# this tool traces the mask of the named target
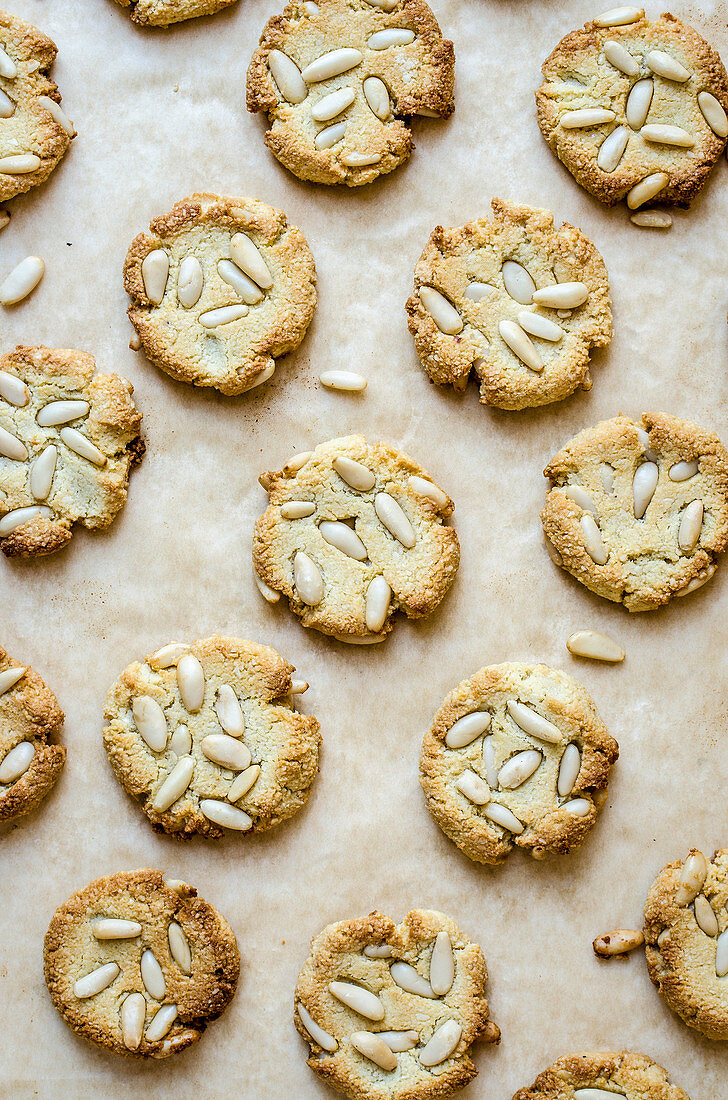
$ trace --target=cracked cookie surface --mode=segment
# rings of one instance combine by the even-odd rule
[[[609,772],[618,755],[618,744],[608,733],[587,690],[576,680],[563,672],[540,665],[507,663],[484,668],[457,686],[444,701],[423,741],[419,775],[429,809],[441,829],[471,860],[494,865],[503,861],[516,845],[528,851],[536,858],[568,853],[582,844],[606,797]]]
[[[670,863],[661,871],[648,893],[645,909],[645,948],[649,975],[665,1002],[688,1025],[713,1040],[728,1040],[728,849],[718,850],[710,860],[694,848],[684,860]]]
[[[236,0],[114,0],[117,4],[128,9],[132,21],[140,25],[151,26],[166,26],[192,18],[214,14],[236,2]]]
[[[327,1083],[354,1100],[422,1100],[449,1095],[478,1075],[469,1050],[475,1041],[499,1043],[500,1030],[489,1018],[485,989],[488,973],[482,950],[464,934],[452,918],[434,910],[410,910],[400,925],[375,910],[367,917],[329,924],[311,943],[311,953],[298,978],[295,995],[295,1027],[311,1048],[308,1066]]]
[[[668,13],[652,22],[634,8],[635,18],[618,26],[601,27],[597,19],[565,36],[543,65],[544,82],[536,94],[538,125],[551,148],[580,185],[597,198],[610,205],[624,198],[633,210],[648,202],[688,205],[701,189],[725,146],[728,129],[728,77],[717,53],[697,32]]]
[[[717,555],[724,550],[728,539],[728,454],[716,435],[687,420],[660,413],[645,413],[639,422],[622,415],[579,432],[549,463],[543,473],[551,482],[541,517],[546,539],[556,551],[554,560],[596,594],[623,604],[630,611],[651,610],[701,587],[715,572]]]
[[[44,939],[44,974],[53,1003],[69,1027],[77,1034],[117,1054],[161,1058],[183,1051],[200,1038],[208,1023],[220,1016],[234,995],[239,975],[240,957],[234,933],[224,917],[187,884],[151,868],[101,877],[71,896],[55,913]]]
[[[149,234],[139,234],[131,244],[124,265],[124,285],[133,302],[127,312],[149,360],[174,379],[198,386],[212,386],[227,395],[238,395],[268,380],[275,371],[275,360],[300,346],[313,316],[317,302],[315,263],[301,230],[289,224],[284,213],[258,200],[196,193],[177,203],[170,212],[151,220]]]
[[[0,11],[0,204],[44,182],[62,159],[75,135],[75,130],[60,106],[61,98],[56,84],[48,75],[57,54],[57,47],[52,40],[31,24],[5,11]]]
[[[556,230],[551,212],[494,199],[492,220],[480,218],[457,228],[435,227],[414,271],[414,292],[406,304],[409,326],[422,364],[433,382],[463,390],[473,369],[480,380],[481,403],[516,410],[562,400],[579,388],[590,389],[589,349],[607,345],[613,333],[607,271],[600,253],[581,231],[567,224]]]
[[[455,530],[443,524],[455,507],[446,493],[430,480],[428,473],[405,454],[384,443],[368,444],[362,436],[354,435],[322,443],[313,451],[297,456],[280,471],[269,471],[260,478],[269,493],[269,507],[256,522],[253,545],[253,566],[258,577],[272,593],[283,593],[304,626],[312,627],[346,642],[375,642],[383,640],[392,628],[395,611],[400,610],[412,619],[432,613],[451,587],[459,562],[459,544]]]
[[[266,112],[270,126],[265,142],[279,161],[298,178],[324,184],[362,185],[394,169],[408,159],[414,144],[407,120],[417,114],[446,118],[454,112],[454,45],[443,38],[435,16],[424,0],[319,0],[315,3],[296,1],[268,21],[247,73],[247,107],[252,112]]]
[[[538,1076],[532,1086],[519,1089],[511,1100],[610,1100],[613,1096],[619,1100],[690,1100],[687,1094],[671,1081],[667,1071],[648,1057],[639,1053],[624,1051],[617,1052],[603,1051],[581,1053],[562,1057]]]
[[[142,459],[145,448],[139,434],[142,417],[132,399],[133,387],[125,378],[112,374],[96,374],[94,356],[77,350],[40,347],[18,347],[0,359],[0,548],[6,556],[32,557],[56,552],[70,542],[74,522],[96,531],[110,526],[126,500],[130,470]]]
[[[240,833],[265,831],[296,813],[305,804],[318,769],[319,721],[293,710],[293,692],[304,691],[308,685],[290,681],[294,668],[269,647],[229,637],[215,636],[191,643],[171,643],[141,661],[129,665],[109,691],[105,709],[104,744],[116,776],[123,788],[137,800],[156,830],[184,838],[197,834],[218,839],[228,830]]]
[[[20,664],[0,646],[0,823],[10,822],[36,809],[57,781],[66,759],[66,748],[56,743],[65,718],[54,694],[32,668]]]

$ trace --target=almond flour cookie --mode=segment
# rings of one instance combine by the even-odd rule
[[[359,186],[393,170],[409,158],[413,145],[407,118],[416,114],[447,118],[454,110],[454,52],[452,42],[444,40],[433,12],[424,0],[319,0],[315,3],[296,0],[268,21],[249,67],[247,81],[247,110],[266,113],[271,127],[265,141],[277,159],[297,177],[319,183]]]
[[[0,10],[0,203],[26,192],[46,180],[66,152],[76,132],[60,106],[61,98],[56,84],[47,76],[58,51],[53,41],[31,24],[7,12]]]
[[[115,0],[118,5],[129,9],[131,20],[140,25],[149,26],[167,26],[174,23],[196,17],[214,14],[236,2],[236,0]]]
[[[307,1065],[330,1085],[354,1100],[422,1100],[449,1095],[478,1075],[469,1053],[474,1041],[500,1042],[500,1030],[488,1018],[488,1005],[484,992],[488,974],[481,947],[471,942],[450,917],[432,910],[411,910],[399,926],[376,910],[367,917],[330,924],[312,941],[310,955],[299,976],[295,996],[295,1025],[312,1050]]]
[[[728,76],[716,51],[695,31],[668,13],[651,22],[639,8],[624,8],[619,17],[594,20],[563,38],[543,65],[544,82],[536,94],[538,123],[549,145],[582,187],[609,206],[626,197],[630,210],[649,202],[687,206],[701,189],[724,148],[728,131]]]
[[[531,1088],[521,1088],[511,1100],[691,1100],[684,1091],[672,1083],[666,1070],[643,1054],[624,1051],[618,1052],[605,1051],[576,1054],[561,1058],[538,1076]]]
[[[420,779],[430,811],[445,834],[472,860],[493,865],[502,862],[516,844],[539,860],[553,853],[565,854],[581,846],[606,798],[609,769],[618,757],[618,743],[609,735],[587,690],[571,676],[543,665],[508,663],[487,667],[459,685],[446,698],[424,738],[420,766]]]
[[[128,251],[124,267],[124,285],[133,302],[127,312],[149,360],[173,378],[199,386],[212,386],[227,395],[238,395],[267,381],[275,373],[275,359],[300,346],[316,308],[316,272],[313,258],[301,230],[289,224],[283,212],[255,199],[234,198],[196,193],[176,204],[171,212],[151,220],[150,234],[137,235]]]
[[[551,483],[541,517],[553,560],[599,596],[624,604],[629,611],[651,610],[704,585],[715,572],[717,554],[724,550],[728,539],[728,454],[717,436],[690,421],[659,413],[644,413],[639,423],[623,415],[581,431],[551,461],[543,472]]]
[[[455,507],[446,493],[431,481],[426,471],[404,454],[383,443],[368,445],[362,436],[356,435],[321,443],[314,451],[296,456],[278,472],[269,471],[259,479],[269,493],[269,508],[256,522],[253,545],[253,564],[266,598],[274,602],[282,592],[305,627],[313,627],[344,642],[365,643],[382,641],[392,628],[394,613],[399,609],[412,619],[432,613],[452,585],[459,562],[459,543],[455,530],[443,524]]]
[[[492,200],[493,221],[482,218],[454,228],[435,227],[415,269],[414,293],[406,303],[409,327],[424,368],[435,383],[463,390],[473,368],[480,379],[480,402],[507,410],[538,406],[566,398],[578,388],[591,389],[589,370],[590,348],[608,345],[612,332],[607,272],[601,255],[581,231],[566,224],[556,231],[551,212]]]
[[[198,896],[193,887],[150,868],[102,877],[76,893],[56,911],[44,939],[44,974],[53,1003],[73,1032],[117,1054],[162,1058],[179,1052],[199,1040],[208,1023],[221,1015],[234,995],[239,975],[240,957],[234,933],[222,914]]]
[[[171,643],[140,662],[133,662],[109,690],[105,711],[104,743],[117,778],[126,791],[139,800],[155,830],[184,838],[197,834],[212,838],[222,838],[225,829],[244,833],[264,831],[292,816],[306,801],[318,769],[319,725],[317,720],[293,710],[293,694],[307,690],[306,682],[290,680],[294,668],[271,648],[232,638],[216,636],[189,644]]]
[[[681,1017],[686,1024],[713,1040],[728,1040],[728,849],[718,850],[709,861],[699,850],[692,849],[686,859],[668,864],[660,873],[650,889],[645,906],[645,934],[647,963],[650,977],[668,1006]]]
[[[64,547],[72,538],[72,525],[77,522],[92,530],[108,528],[126,501],[130,469],[140,461],[146,448],[138,435],[142,418],[132,399],[133,385],[121,376],[96,374],[94,356],[75,350],[20,346],[0,359],[0,548],[7,557],[33,557],[51,553]]]
[[[18,663],[0,645],[0,824],[12,821],[36,809],[58,779],[66,757],[66,749],[55,742],[61,730],[64,716],[53,693],[33,669]]]

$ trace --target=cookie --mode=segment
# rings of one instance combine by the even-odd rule
[[[493,199],[493,221],[482,218],[454,228],[435,227],[414,271],[414,292],[405,305],[419,359],[433,382],[464,391],[472,369],[480,379],[480,401],[510,411],[560,401],[578,389],[590,389],[589,359],[591,347],[607,346],[613,333],[607,271],[600,253],[581,231],[567,224],[556,230],[551,212]]]
[[[728,849],[718,850],[709,861],[699,850],[693,848],[685,860],[670,863],[661,871],[648,893],[644,914],[646,954],[649,975],[665,1002],[688,1025],[713,1040],[728,1040]]]
[[[347,642],[365,643],[382,641],[391,630],[397,609],[414,619],[432,613],[450,588],[459,564],[459,541],[453,528],[443,525],[455,506],[446,493],[431,481],[428,473],[405,454],[384,443],[368,444],[362,436],[354,435],[322,443],[313,451],[298,455],[277,472],[269,471],[259,479],[269,493],[269,508],[256,522],[253,543],[253,566],[269,601],[281,592],[303,624]]]
[[[62,727],[64,715],[54,694],[32,668],[19,664],[0,645],[0,823],[8,823],[35,810],[57,781],[66,759],[66,748],[56,743]]]
[[[258,200],[197,193],[177,203],[170,212],[151,220],[149,234],[139,234],[131,244],[124,265],[124,285],[133,302],[127,312],[148,358],[172,378],[198,386],[210,386],[227,395],[238,395],[267,381],[274,373],[276,359],[301,345],[317,303],[315,263],[301,230],[289,224],[284,213]]]
[[[474,1041],[500,1042],[500,1030],[488,1017],[489,1013],[484,991],[488,975],[482,950],[445,914],[430,910],[411,910],[400,925],[375,910],[369,916],[328,925],[311,943],[311,953],[300,973],[295,994],[295,1025],[311,1049],[307,1065],[330,1085],[354,1100],[422,1100],[449,1095],[478,1075],[469,1053]]]
[[[95,374],[94,356],[75,350],[20,346],[0,359],[0,548],[7,557],[33,557],[52,553],[69,543],[74,522],[93,530],[108,528],[126,502],[130,469],[140,461],[146,447],[138,435],[142,418],[132,399],[133,385],[115,374]]]
[[[644,413],[639,423],[622,415],[579,432],[549,463],[543,473],[552,482],[541,515],[544,532],[554,560],[592,591],[635,612],[655,609],[676,596],[686,595],[705,584],[715,572],[717,555],[725,549],[728,538],[728,454],[716,435],[687,420],[660,413]]]
[[[454,110],[454,52],[452,42],[444,40],[433,12],[424,0],[296,0],[268,21],[250,64],[247,77],[247,110],[266,113],[270,126],[265,141],[276,158],[298,178],[324,184],[363,185],[395,169],[407,160],[414,145],[408,123],[413,114],[447,118]]]
[[[607,731],[587,690],[571,676],[543,665],[507,663],[484,668],[458,685],[445,699],[423,741],[419,775],[430,812],[446,835],[473,861],[498,865],[516,845],[540,860],[551,854],[565,854],[581,846],[606,798],[609,769],[618,757],[619,746]]]
[[[294,668],[269,647],[228,637],[216,636],[189,644],[172,643],[126,668],[108,692],[105,710],[104,744],[116,776],[123,788],[139,801],[155,830],[187,839],[195,834],[218,839],[228,830],[241,833],[266,831],[294,814],[305,804],[318,769],[319,721],[293,710],[293,694],[307,690],[306,682],[290,680]]]
[[[140,25],[149,26],[167,26],[177,22],[201,16],[212,15],[236,2],[236,0],[116,0],[117,4],[128,9],[132,21]]]
[[[581,186],[608,206],[626,198],[629,209],[636,209],[648,202],[686,206],[696,197],[725,146],[728,133],[728,77],[718,54],[697,32],[668,13],[651,22],[638,8],[621,9],[618,25],[607,19],[591,21],[561,40],[542,67],[544,82],[536,94],[538,124],[548,144]]]
[[[538,1076],[530,1088],[521,1088],[511,1100],[615,1100],[691,1100],[683,1090],[671,1082],[667,1071],[645,1055],[626,1051],[616,1052],[607,1051],[582,1053],[562,1057]]]
[[[26,192],[45,181],[65,154],[76,131],[60,106],[61,98],[57,87],[48,74],[57,55],[57,47],[52,40],[31,24],[5,11],[0,11],[0,203]]]
[[[44,975],[53,1003],[69,1027],[77,1034],[117,1054],[163,1058],[187,1048],[200,1038],[208,1023],[221,1015],[235,994],[241,961],[234,933],[225,918],[190,886],[150,868],[101,877],[71,896],[54,914],[44,941]]]

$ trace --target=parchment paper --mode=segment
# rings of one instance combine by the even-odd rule
[[[592,595],[547,559],[539,521],[545,461],[580,428],[616,414],[662,409],[717,430],[725,440],[728,173],[723,159],[690,214],[678,214],[670,233],[635,229],[623,208],[609,211],[586,195],[552,156],[536,128],[533,99],[542,60],[563,35],[609,3],[437,0],[433,8],[457,54],[457,107],[453,120],[415,122],[417,149],[407,166],[367,188],[350,191],[299,183],[263,147],[264,123],[244,110],[245,69],[267,18],[280,9],[273,0],[243,0],[223,14],[164,31],[137,29],[111,0],[6,0],[59,44],[56,78],[80,135],[47,186],[14,203],[11,225],[0,236],[0,271],[35,252],[47,260],[46,280],[24,305],[0,312],[2,351],[21,343],[83,348],[135,383],[148,449],[122,514],[106,534],[77,533],[66,551],[34,563],[0,561],[0,642],[41,672],[66,711],[67,766],[45,807],[0,839],[0,1095],[10,1097],[326,1098],[335,1095],[311,1074],[292,1022],[292,992],[311,937],[327,923],[380,909],[399,920],[414,905],[450,912],[487,954],[492,1015],[503,1031],[502,1045],[476,1054],[480,1075],[462,1100],[505,1100],[559,1055],[584,1049],[641,1049],[666,1066],[693,1100],[728,1097],[728,1045],[704,1041],[665,1007],[648,980],[643,953],[605,965],[593,959],[591,939],[617,925],[639,926],[646,891],[660,868],[695,844],[707,852],[728,844],[725,653],[728,642],[728,562],[702,591],[655,613],[634,616]],[[129,662],[170,640],[204,637],[218,630],[273,645],[311,682],[301,706],[321,719],[322,767],[307,807],[287,824],[261,837],[180,843],[157,835],[114,779],[100,740],[106,688]],[[403,314],[415,263],[432,227],[486,215],[493,195],[546,208],[589,233],[607,261],[613,297],[615,336],[609,349],[593,357],[593,391],[535,412],[501,413],[480,407],[473,384],[463,397],[433,387],[419,365]],[[250,560],[251,525],[267,502],[256,476],[316,442],[353,431],[391,441],[421,461],[454,498],[463,559],[453,588],[435,616],[415,624],[402,621],[382,647],[348,647],[303,630],[285,606],[268,607],[253,584]],[[580,853],[540,864],[516,851],[501,869],[481,868],[462,856],[431,820],[417,780],[421,735],[448,689],[483,665],[507,660],[544,661],[577,676],[592,693],[622,752],[601,818]],[[308,338],[261,390],[235,400],[173,382],[132,351],[120,270],[128,243],[156,215],[196,189],[261,198],[284,210],[306,235],[318,265],[320,301]],[[42,939],[55,907],[98,875],[150,865],[180,873],[229,918],[244,955],[239,992],[228,1010],[193,1049],[160,1064],[117,1058],[72,1035],[51,1004],[42,975]],[[628,659],[618,668],[573,659],[564,648],[568,634],[584,626],[604,630],[624,643]],[[727,5],[708,2],[671,9],[707,36],[728,60]],[[370,379],[363,397],[329,393],[318,385],[320,370],[356,368]]]

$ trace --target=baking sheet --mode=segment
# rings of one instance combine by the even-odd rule
[[[0,562],[0,642],[42,673],[66,711],[67,766],[46,806],[0,840],[1,1096],[15,1098],[294,1096],[300,1100],[333,1096],[305,1066],[305,1048],[291,1024],[292,991],[310,939],[328,922],[380,909],[399,920],[413,905],[445,909],[484,947],[490,971],[489,998],[504,1041],[475,1055],[481,1073],[462,1100],[505,1100],[556,1057],[575,1050],[625,1047],[650,1053],[695,1100],[726,1097],[728,1046],[703,1040],[665,1007],[649,983],[642,954],[605,965],[593,959],[591,939],[618,925],[639,925],[644,896],[657,870],[695,844],[707,852],[728,843],[725,650],[728,643],[728,563],[702,591],[659,612],[634,616],[594,596],[548,561],[538,519],[546,460],[580,428],[616,414],[658,409],[695,419],[728,439],[726,417],[728,168],[721,160],[699,202],[666,233],[636,230],[622,208],[609,212],[583,192],[549,152],[536,127],[533,99],[541,61],[562,35],[600,10],[600,3],[511,0],[438,0],[433,7],[457,54],[457,107],[453,120],[415,122],[417,149],[408,165],[370,187],[352,192],[300,183],[279,166],[263,145],[264,124],[244,111],[245,68],[265,22],[279,7],[271,0],[244,0],[221,15],[163,31],[136,29],[112,0],[8,0],[11,9],[49,33],[61,48],[55,75],[80,136],[46,187],[15,202],[11,224],[0,236],[1,271],[33,252],[45,257],[48,275],[29,301],[0,315],[2,351],[22,342],[84,348],[135,384],[148,450],[122,515],[105,534],[77,533],[66,552],[35,562]],[[100,740],[105,690],[125,665],[168,640],[202,637],[219,630],[273,645],[311,682],[301,707],[319,716],[323,737],[322,767],[307,807],[287,824],[261,837],[184,844],[158,835],[114,780]],[[414,266],[432,227],[486,215],[493,195],[546,208],[589,233],[607,261],[613,294],[615,338],[593,361],[593,390],[542,410],[507,414],[479,407],[474,385],[463,397],[432,387],[418,363],[403,314]],[[253,520],[267,502],[256,475],[322,440],[354,431],[391,441],[420,460],[453,497],[463,560],[454,586],[436,615],[415,624],[401,622],[383,647],[346,647],[302,629],[284,606],[267,606],[251,580],[250,543]],[[581,853],[540,864],[516,851],[500,869],[480,868],[459,853],[430,819],[417,780],[421,735],[448,689],[482,665],[507,660],[544,661],[578,676],[591,692],[621,751],[605,809]],[[303,228],[318,264],[320,305],[307,338],[262,390],[235,400],[175,383],[130,350],[121,269],[128,242],[156,215],[196,188],[265,199]],[[237,999],[194,1049],[160,1064],[108,1056],[72,1034],[51,1005],[41,973],[42,938],[55,907],[96,876],[148,864],[180,873],[229,918],[244,958]],[[576,660],[564,649],[567,634],[583,626],[608,631],[628,650],[621,668]],[[727,5],[673,6],[728,58]],[[316,382],[319,371],[337,366],[360,370],[370,381],[362,397],[328,393]]]

